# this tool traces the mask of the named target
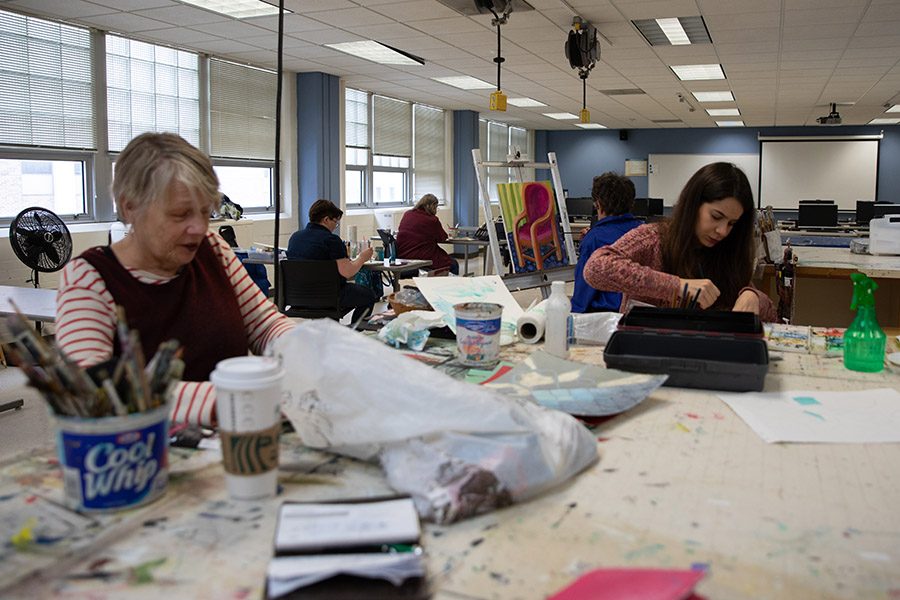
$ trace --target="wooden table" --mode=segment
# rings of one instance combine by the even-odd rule
[[[8,286],[2,285],[0,289],[0,315],[14,314],[15,312],[10,302],[14,302],[21,312],[31,320],[55,322],[57,312],[56,303],[56,289],[50,289],[27,287]]]
[[[900,327],[900,256],[852,254],[847,248],[803,247],[792,249],[799,260],[795,273],[794,310],[794,323],[804,325],[848,327],[856,313],[850,310],[852,294],[851,272],[861,272],[876,280],[880,288],[876,292],[876,312],[881,326]],[[777,295],[775,291],[774,266],[765,265],[761,286],[777,304]]]
[[[710,599],[895,598],[900,586],[900,444],[766,444],[712,392],[662,387],[636,408],[595,427],[600,461],[570,482],[535,499],[448,526],[426,524],[423,539],[436,600],[541,598],[563,587],[582,573],[596,567],[706,568],[708,572],[697,592]],[[201,452],[187,460],[175,452],[169,490],[161,500],[141,509],[98,518],[101,527],[83,550],[59,549],[48,543],[33,555],[0,545],[0,595],[15,597],[96,598],[259,598],[271,550],[276,508],[282,500],[334,499],[387,493],[389,489],[377,467],[303,448],[290,436],[282,444],[280,498],[261,502],[229,502],[217,457]],[[846,371],[838,359],[786,353],[772,362],[765,390],[838,390],[889,387],[900,390],[900,366],[878,375]],[[52,449],[0,465],[0,514],[23,493],[61,500],[62,480]],[[572,359],[601,364],[601,348],[575,347]],[[534,348],[518,345],[502,349],[503,359],[519,360]],[[133,569],[144,565],[153,583],[137,585]],[[12,578],[21,579],[17,588],[2,590]]]

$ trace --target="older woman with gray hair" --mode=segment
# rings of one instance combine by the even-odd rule
[[[226,358],[264,352],[273,340],[294,327],[261,292],[225,241],[208,228],[210,215],[220,202],[219,183],[209,158],[182,138],[172,133],[144,133],[131,140],[117,159],[112,189],[119,218],[131,227],[130,233],[112,245],[92,247],[66,265],[61,277],[57,298],[57,345],[83,368],[104,362],[121,352],[116,336],[117,306],[123,306],[129,327],[139,332],[144,356],[152,356],[160,342],[175,338],[183,345],[185,368],[183,380],[175,390],[170,420],[203,425],[215,424],[215,391],[208,379],[217,362]]]
[[[450,272],[455,275],[459,275],[459,264],[442,249],[438,244],[449,238],[436,214],[439,204],[438,198],[432,194],[424,194],[411,210],[407,211],[401,219],[396,240],[398,258],[431,260],[433,269],[437,274]]]

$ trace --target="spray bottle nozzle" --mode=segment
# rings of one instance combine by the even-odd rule
[[[850,275],[853,285],[853,295],[850,308],[854,310],[862,306],[869,306],[874,307],[874,291],[879,288],[876,282],[863,273],[855,272]]]

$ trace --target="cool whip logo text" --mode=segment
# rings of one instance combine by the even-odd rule
[[[153,456],[153,448],[156,432],[149,432],[146,441],[137,441],[127,447],[117,446],[111,442],[101,443],[91,448],[85,456],[83,477],[85,499],[89,500],[124,490],[142,491],[149,485],[159,468],[158,462]]]

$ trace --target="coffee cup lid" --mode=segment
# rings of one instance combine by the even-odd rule
[[[251,382],[280,378],[284,373],[279,361],[272,357],[242,356],[221,360],[216,366],[211,378],[215,381],[234,383]]]

